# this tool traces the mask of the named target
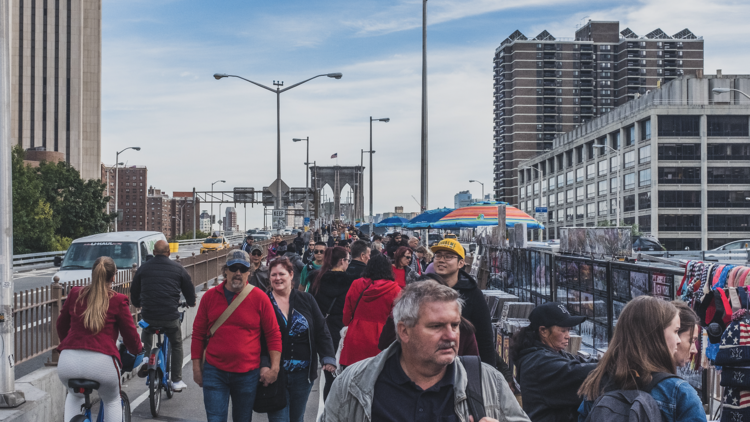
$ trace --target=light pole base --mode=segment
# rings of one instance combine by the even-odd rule
[[[26,402],[24,392],[18,391],[13,392],[5,393],[0,394],[0,408],[15,408]]]

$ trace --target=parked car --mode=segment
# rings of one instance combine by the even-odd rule
[[[254,240],[269,240],[271,237],[271,232],[269,231],[264,231],[258,230],[254,235],[253,233]]]
[[[649,236],[642,236],[634,239],[633,244],[633,251],[665,251],[666,249],[659,241],[657,238]]]
[[[214,237],[206,238],[203,243],[200,249],[200,253],[206,253],[212,251],[222,250],[228,248],[229,244],[224,236],[220,236],[218,237]]]
[[[723,250],[727,251],[734,250],[745,250],[750,249],[750,239],[743,239],[745,240],[740,240],[728,243],[712,250],[717,251]]]
[[[101,256],[110,256],[114,261],[119,270],[130,270],[134,264],[139,266],[153,257],[154,244],[159,240],[167,240],[161,232],[145,231],[123,231],[98,234],[84,237],[74,240],[68,249],[64,257],[55,257],[53,264],[61,269],[54,275],[59,277],[60,283],[91,277],[91,269],[95,260]]]

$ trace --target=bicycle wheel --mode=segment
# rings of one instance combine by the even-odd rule
[[[72,422],[92,422],[84,415],[76,415],[69,421]]]
[[[160,377],[158,371],[153,369],[149,371],[149,392],[150,408],[151,412],[154,417],[158,417],[160,406],[161,399],[162,385]]]
[[[131,408],[129,399],[126,393],[122,391],[121,391],[120,395],[121,397],[123,416],[123,422],[131,422]]]
[[[166,357],[166,364],[165,368],[168,375],[167,378],[167,382],[165,386],[164,386],[167,398],[170,399],[174,396],[174,392],[171,385],[171,375],[172,377],[171,368],[171,359],[172,361],[171,352],[171,343],[168,342],[165,349]]]

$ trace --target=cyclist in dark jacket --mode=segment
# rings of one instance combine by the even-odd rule
[[[154,247],[154,257],[142,265],[135,273],[131,287],[131,299],[134,306],[140,309],[144,320],[152,327],[162,327],[172,346],[171,373],[175,391],[181,391],[187,386],[182,380],[182,363],[183,357],[181,327],[179,317],[180,293],[184,296],[187,304],[193,308],[196,304],[195,287],[192,283],[191,277],[180,264],[169,259],[170,254],[169,245],[165,240],[158,240]],[[151,350],[153,332],[145,328],[142,332],[142,340],[144,344],[144,349],[147,353]],[[147,376],[145,372],[139,371],[139,375]]]

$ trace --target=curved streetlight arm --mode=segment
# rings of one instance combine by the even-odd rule
[[[714,94],[719,94],[733,92],[738,92],[750,100],[750,96],[744,92],[740,90],[736,89],[724,88],[715,88],[712,90]]]
[[[140,147],[128,147],[122,150],[117,152],[118,155],[129,149],[133,149],[137,151],[140,151]]]
[[[264,85],[245,78],[237,75],[221,75],[224,77],[235,77],[246,81],[260,87],[270,91],[276,93],[276,90]]]
[[[300,85],[305,83],[316,78],[324,76],[326,76],[329,74],[322,74],[310,78],[306,80],[302,81],[287,87],[283,89],[279,90],[279,92],[284,92],[293,88]]]

